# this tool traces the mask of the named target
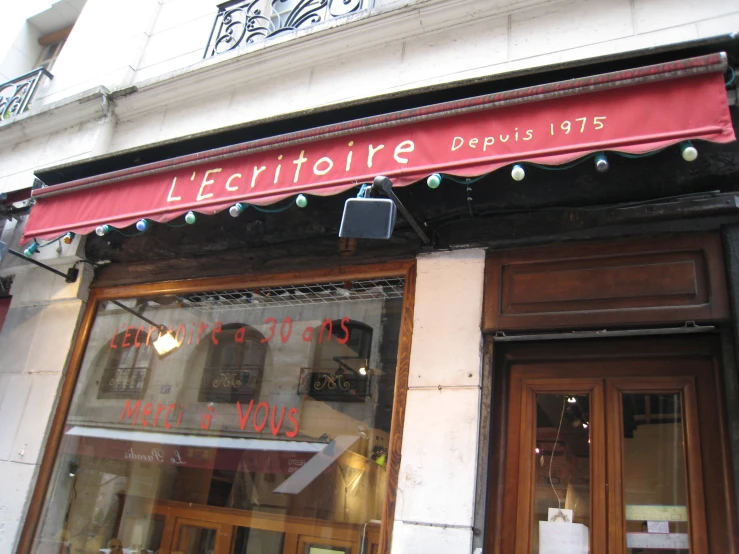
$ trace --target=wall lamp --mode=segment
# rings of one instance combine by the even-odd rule
[[[118,301],[114,300],[110,300],[110,302],[140,319],[159,329],[159,337],[152,343],[159,356],[162,357],[173,351],[181,345],[172,334],[163,324],[159,324],[140,314],[139,313]]]
[[[392,235],[395,223],[397,211],[401,213],[421,239],[425,245],[429,245],[431,241],[393,191],[391,179],[383,176],[376,176],[371,186],[364,186],[358,197],[346,199],[339,232],[340,237],[347,238],[389,239]],[[381,192],[389,198],[373,198],[372,195],[377,192]]]
[[[8,247],[6,243],[0,241],[0,261],[8,253],[27,261],[44,269],[64,278],[67,283],[73,283],[77,280],[80,270],[73,266],[68,269],[66,273],[60,271],[36,260]]]

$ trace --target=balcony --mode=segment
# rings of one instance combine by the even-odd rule
[[[53,79],[52,74],[48,72],[45,68],[41,67],[0,85],[0,122],[11,119],[25,111],[37,88],[40,81],[44,76]]]
[[[369,7],[371,0],[245,0],[235,1],[231,0],[218,6],[218,11],[207,47],[204,54],[204,59],[231,51],[245,45],[256,43],[280,34],[305,28],[361,11]]]

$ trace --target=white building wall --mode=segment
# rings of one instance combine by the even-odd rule
[[[64,279],[45,270],[20,261],[12,264],[4,263],[0,275],[15,274],[12,290],[12,300],[0,337],[0,554],[9,554],[15,551],[15,546],[35,480],[62,376],[66,369],[74,335],[83,311],[92,273],[89,268],[83,268],[76,283],[67,284]],[[78,259],[82,246],[78,238],[72,245],[65,246],[58,251],[51,246],[38,258],[64,272]],[[0,240],[12,243],[21,228],[11,223],[6,225]]]
[[[422,255],[417,259],[417,276],[408,393],[392,547],[393,554],[423,554],[449,552],[471,553],[480,406],[482,343],[481,327],[485,253],[480,248]]]

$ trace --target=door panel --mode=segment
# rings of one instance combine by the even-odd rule
[[[525,554],[538,553],[541,539],[537,527],[547,534],[549,525],[539,523],[545,516],[545,508],[575,508],[574,521],[587,527],[590,553],[625,554],[667,546],[663,541],[686,541],[689,548],[665,550],[672,552],[737,554],[735,506],[723,414],[723,400],[716,360],[717,348],[711,338],[585,341],[507,346],[496,354],[496,401],[506,406],[494,428],[504,449],[498,475],[490,475],[487,552]],[[584,449],[582,423],[587,423],[589,447]],[[566,396],[574,396],[572,408],[568,408]],[[647,532],[667,530],[669,537]],[[583,486],[589,469],[589,490]],[[584,498],[589,494],[589,514]]]
[[[669,543],[682,544],[683,539],[690,545],[689,552],[708,552],[702,465],[694,376],[677,377],[621,378],[606,379],[607,403],[613,415],[608,422],[608,480],[611,484],[609,498],[609,546],[611,552],[623,552],[630,547],[635,549]],[[667,532],[671,537],[650,537],[650,525],[655,530]]]
[[[567,501],[577,495],[567,467],[573,455],[572,444],[582,451],[582,424],[574,433],[569,416],[564,423],[565,411],[572,412],[568,397],[578,396],[583,404],[587,398],[589,422],[584,448],[588,452],[585,471],[588,476],[587,498],[589,505],[586,517],[576,513],[575,522],[594,531],[589,538],[592,551],[603,551],[602,537],[605,529],[605,497],[601,498],[605,485],[605,473],[601,468],[605,456],[602,436],[603,422],[603,385],[598,379],[527,379],[524,368],[514,368],[511,380],[512,386],[520,388],[522,400],[520,404],[512,402],[510,420],[518,420],[518,454],[509,458],[509,466],[516,465],[520,476],[516,490],[510,488],[509,493],[510,506],[516,505],[516,523],[513,527],[515,544],[515,554],[530,554],[539,551],[539,521],[546,520],[547,508],[567,508]],[[558,432],[552,433],[553,428],[540,426],[542,420],[552,421]],[[560,422],[569,427],[562,432]],[[508,439],[515,441],[514,431]],[[593,494],[598,501],[592,502]]]

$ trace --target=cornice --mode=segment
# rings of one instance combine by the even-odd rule
[[[103,87],[96,87],[53,103],[32,106],[30,110],[9,121],[0,123],[0,149],[12,147],[19,143],[53,133],[66,128],[104,117],[109,114],[110,108],[108,100],[109,91]]]

